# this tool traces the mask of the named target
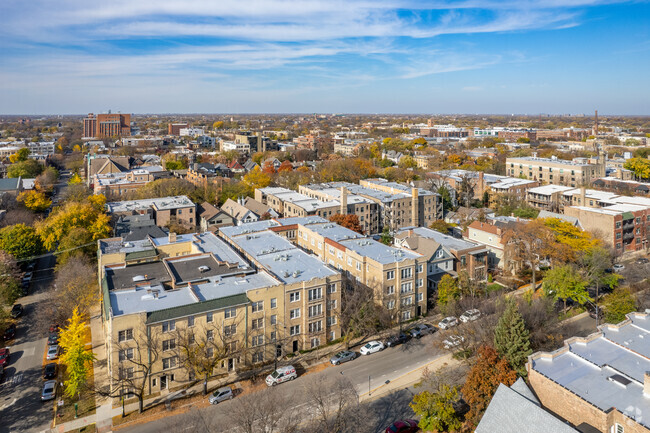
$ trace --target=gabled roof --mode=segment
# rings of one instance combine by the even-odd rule
[[[273,209],[266,205],[250,197],[247,197],[244,202],[244,206],[259,216],[263,215],[265,213],[272,213],[278,215],[273,210]]]
[[[204,219],[208,221],[220,214],[224,214],[230,216],[224,211],[214,206],[207,202],[198,205],[197,212],[197,216]]]
[[[16,191],[20,189],[21,182],[21,178],[19,177],[17,178],[4,178],[0,179],[0,191]]]
[[[252,213],[258,217],[260,216],[256,214],[251,210],[231,199],[228,199],[222,207],[223,210],[233,217],[238,221],[242,221],[248,213]]]
[[[243,170],[244,168],[237,160],[233,160],[228,166],[231,170]]]
[[[549,432],[558,433],[577,433],[575,429],[540,407],[539,403],[522,379],[518,379],[518,381],[510,387],[500,384],[475,431],[477,433],[545,433]]]

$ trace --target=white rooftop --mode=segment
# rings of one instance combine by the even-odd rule
[[[112,202],[106,204],[107,212],[112,213],[126,212],[144,210],[154,207],[159,210],[164,210],[188,207],[193,207],[194,203],[186,196],[172,196],[160,198],[135,200]]]
[[[422,256],[419,254],[406,249],[389,246],[369,238],[363,238],[359,239],[351,239],[338,242],[350,250],[354,251],[360,255],[374,260],[382,264],[386,264],[398,262],[409,259],[414,259]]]

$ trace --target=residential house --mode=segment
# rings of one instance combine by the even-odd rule
[[[236,220],[226,212],[214,206],[207,202],[203,202],[202,204],[197,205],[197,218],[199,222],[200,232],[219,230],[220,227],[236,225]]]

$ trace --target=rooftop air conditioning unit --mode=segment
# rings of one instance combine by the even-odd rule
[[[198,269],[201,273],[209,271],[210,269],[209,267],[205,265],[202,265],[198,267]]]

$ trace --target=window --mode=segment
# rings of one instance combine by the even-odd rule
[[[386,293],[387,295],[391,295],[394,294],[395,290],[393,285],[389,285],[391,286],[387,286]]]
[[[423,266],[422,264],[418,264],[417,267],[417,272],[419,273],[423,272]]]
[[[162,332],[170,332],[175,330],[175,320],[171,320],[162,323]]]
[[[206,336],[208,341],[212,341],[214,338],[214,330],[207,330],[206,332]]]
[[[327,293],[329,294],[336,293],[336,284],[334,283],[327,285]]]
[[[290,326],[290,335],[293,336],[300,334],[300,325]]]
[[[360,262],[356,262],[356,267],[357,271],[361,271],[362,267]]]
[[[621,227],[621,222],[619,221],[617,222],[616,223],[616,229],[620,229]]]
[[[310,289],[308,293],[308,297],[309,301],[312,301],[317,300],[322,298],[322,288],[318,287],[320,288]]]
[[[132,340],[133,338],[133,329],[126,329],[128,330],[119,331],[118,334],[118,341],[121,342],[128,340]]]
[[[253,319],[252,322],[251,327],[253,330],[256,329],[260,329],[264,327],[264,318],[259,318],[257,319]]]
[[[314,246],[315,244],[315,239],[313,238],[311,238],[311,245]]]
[[[254,347],[263,345],[264,343],[264,335],[260,335],[256,336],[253,336],[251,341],[251,345]]]
[[[273,330],[270,334],[270,340],[272,341],[276,341],[277,337],[277,333],[274,331]]]
[[[290,319],[295,319],[300,317],[300,308],[298,308],[290,310]]]
[[[228,308],[224,310],[224,317],[227,319],[236,317],[236,308]]]
[[[133,359],[134,356],[134,352],[133,348],[129,348],[124,350],[120,350],[118,355],[119,359],[120,362],[129,359]]]
[[[417,287],[419,288],[423,286],[423,279],[418,279],[417,282]]]
[[[272,298],[270,301],[270,308],[273,309],[277,308],[277,298]]]
[[[613,431],[613,433],[624,433],[624,427],[620,424],[616,423],[614,426]]]
[[[261,311],[263,311],[263,301],[256,301],[258,302],[254,302],[251,304],[251,308],[253,313]]]
[[[193,332],[190,332],[188,335],[189,342],[190,344],[194,344],[195,342],[195,336]]]
[[[387,271],[386,276],[387,280],[395,279],[394,278],[394,272],[396,271],[392,270],[391,271]]]
[[[321,332],[322,330],[322,321],[317,321],[315,322],[309,323],[309,333],[314,333]]]
[[[417,300],[418,302],[422,302],[424,299],[424,293],[418,293],[417,296]]]
[[[412,268],[403,268],[405,269],[401,269],[401,278],[404,279],[411,278],[412,276]]]
[[[188,327],[193,327],[194,325],[194,316],[189,316],[187,319],[188,323],[187,324]]]
[[[237,351],[237,342],[235,341],[227,343],[226,342],[225,346],[228,353],[233,353]]]
[[[337,300],[330,300],[328,303],[328,309],[336,309],[337,307]]]
[[[318,338],[312,338],[310,342],[311,342],[311,348],[314,348],[319,346],[320,344],[320,339]]]
[[[163,369],[168,369],[176,367],[177,363],[177,357],[172,357],[170,358],[163,358]]]
[[[411,296],[404,298],[401,301],[401,305],[403,306],[407,306],[411,305],[413,301],[413,297]]]
[[[230,337],[236,334],[236,324],[234,324],[227,326],[229,325],[224,326],[224,336],[226,337]]]
[[[270,324],[273,325],[277,324],[277,315],[271,315],[270,318]]]
[[[619,232],[617,233],[616,234],[616,239],[621,239],[622,234]]]
[[[405,320],[410,320],[411,316],[411,312],[409,311],[404,311],[402,315],[402,319]]]
[[[327,326],[329,326],[336,325],[337,321],[337,317],[335,316],[329,316],[331,317],[327,317]]]
[[[132,379],[134,376],[134,367],[130,367],[126,368],[120,368],[119,373],[119,375],[121,379]]]
[[[213,321],[213,314],[214,313],[210,312],[206,314],[206,322],[210,323],[211,322]]]
[[[296,302],[300,301],[300,292],[293,292],[289,294],[290,303],[291,302]]]
[[[412,284],[412,282],[401,283],[401,293],[408,293],[413,291]]]
[[[252,362],[255,363],[263,362],[264,358],[263,353],[264,352],[261,351],[253,353],[252,358]]]
[[[314,317],[319,315],[322,314],[322,304],[317,304],[309,307],[309,318]]]
[[[393,300],[387,301],[386,308],[390,310],[395,308],[395,301]]]
[[[163,351],[166,351],[175,349],[176,347],[175,339],[171,339],[169,340],[164,340],[162,346],[163,344]]]

